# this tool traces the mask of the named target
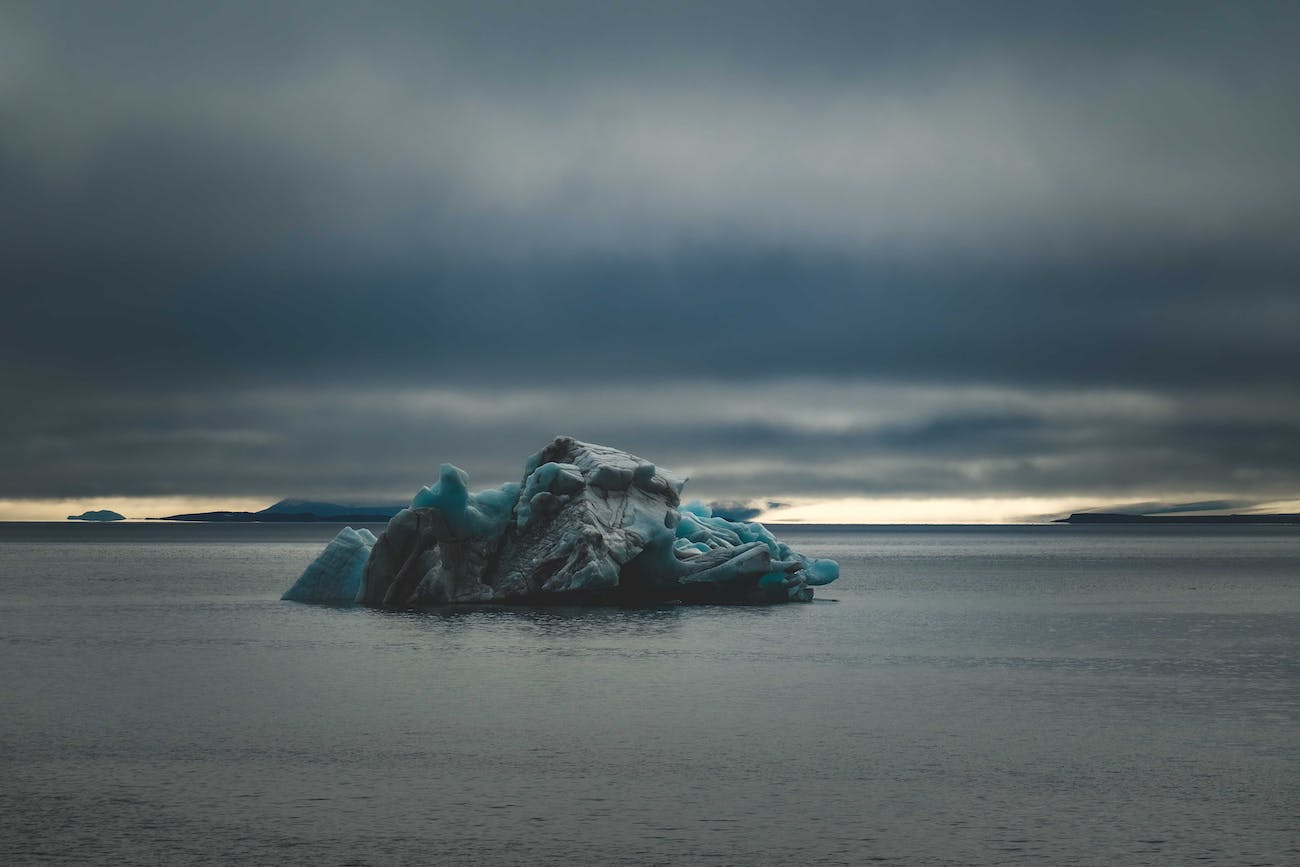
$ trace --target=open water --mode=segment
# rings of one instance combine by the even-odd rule
[[[557,864],[1295,864],[1300,863],[1300,528],[1250,527],[785,528],[779,535],[807,553],[839,559],[844,575],[812,604],[757,608],[476,610],[403,615],[305,606],[277,599],[338,528],[324,525],[0,524],[0,863]]]

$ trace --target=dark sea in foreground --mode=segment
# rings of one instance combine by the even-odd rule
[[[338,528],[330,525],[0,524],[0,863],[689,864],[1300,863],[1300,527],[1077,526],[784,529],[779,535],[807,553],[839,559],[844,575],[812,604],[762,608],[559,609],[393,614],[302,606],[277,599]]]

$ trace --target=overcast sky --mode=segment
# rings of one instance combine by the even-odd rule
[[[560,432],[621,446],[691,476],[695,494],[817,519],[1012,519],[1059,508],[1210,500],[1232,509],[1300,498],[1300,11],[1298,3],[570,3],[0,3],[0,491],[0,516],[36,516],[56,500],[92,505],[268,502],[283,496],[400,501],[453,460],[484,485],[518,478],[524,457]]]

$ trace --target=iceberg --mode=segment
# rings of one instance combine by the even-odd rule
[[[682,479],[648,461],[614,448],[559,437],[527,460],[522,481],[471,493],[467,472],[443,463],[436,484],[422,488],[377,539],[366,530],[343,529],[282,598],[309,603],[400,609],[462,604],[758,604],[813,600],[814,588],[839,578],[838,563],[797,553],[758,523],[726,520],[698,501],[681,504]]]
[[[281,598],[287,600],[320,604],[351,604],[358,601],[365,567],[377,538],[366,528],[344,527],[307,568],[298,580]]]

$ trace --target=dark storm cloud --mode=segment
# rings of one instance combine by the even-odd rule
[[[757,518],[762,514],[763,510],[741,501],[716,501],[708,504],[714,516],[721,517],[731,521],[751,521]]]
[[[1300,488],[1289,405],[1300,396],[1299,114],[1295,109],[1297,10],[1293,4],[608,4],[49,4],[0,4],[0,254],[7,314],[0,318],[0,387],[14,414],[0,425],[5,497],[92,493],[395,493],[435,455],[461,459],[493,479],[513,477],[519,457],[559,430],[626,443],[648,455],[694,466],[715,497],[953,491],[1271,492]],[[406,413],[382,401],[430,388],[530,411]],[[798,424],[863,400],[863,382],[887,388],[887,417],[851,418],[839,429]],[[622,425],[636,393],[657,401],[654,418]],[[1073,404],[1063,419],[1034,407],[1054,394]],[[766,417],[731,417],[740,399],[762,405]],[[575,384],[606,403],[571,406]],[[1120,410],[1097,405],[1091,394],[1112,395]]]
[[[740,385],[720,382],[647,384],[635,389],[593,385],[563,397],[544,389],[403,390],[379,386],[363,391],[322,386],[164,395],[154,392],[79,400],[43,416],[32,412],[8,424],[20,447],[6,480],[11,496],[77,496],[205,493],[273,498],[283,495],[392,499],[436,478],[438,461],[455,460],[482,486],[518,479],[524,458],[558,432],[622,445],[690,478],[690,494],[707,499],[761,501],[778,494],[804,498],[820,496],[940,496],[1087,495],[1102,503],[1133,502],[1152,489],[1180,493],[1246,490],[1256,499],[1290,497],[1300,470],[1293,444],[1300,435],[1300,405],[1275,403],[1268,394],[1034,390],[880,385],[818,380]]]

